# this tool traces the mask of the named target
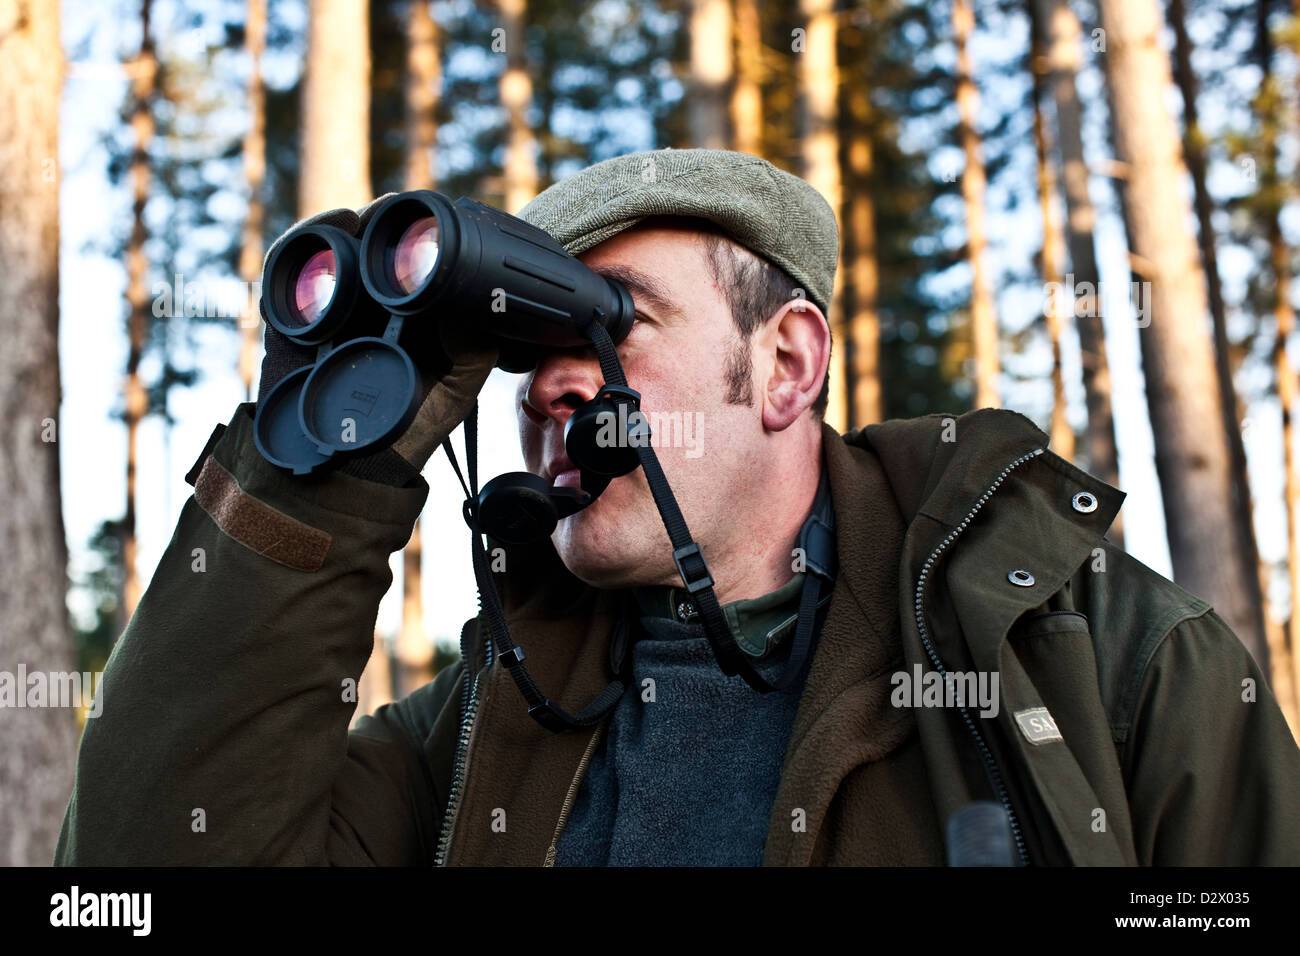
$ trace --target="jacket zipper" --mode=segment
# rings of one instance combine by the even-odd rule
[[[484,676],[491,668],[494,649],[490,637],[486,642],[485,663],[470,685],[467,681],[462,698],[462,717],[458,739],[452,786],[447,808],[445,812],[434,863],[435,866],[445,866],[451,838],[464,789],[467,769],[469,739],[475,718],[479,700],[480,684]]]
[[[985,491],[963,519],[928,556],[917,580],[914,609],[918,629],[927,654],[936,670],[945,677],[947,672],[938,656],[925,620],[924,607],[925,592],[931,573],[940,557],[967,527],[986,502],[1015,468],[1042,453],[1044,449],[1039,448],[1019,457],[1006,466],[991,485]],[[999,799],[1006,812],[1019,857],[1023,865],[1030,865],[1020,826],[998,768],[992,754],[965,706],[958,708],[964,723],[972,736]]]

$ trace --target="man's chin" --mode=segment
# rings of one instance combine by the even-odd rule
[[[556,551],[565,567],[580,580],[591,586],[602,588],[616,587],[625,564],[616,550],[619,546],[600,525],[595,515],[581,512],[560,522],[552,538]]]
[[[653,583],[646,579],[647,573],[657,562],[650,561],[644,553],[646,543],[636,540],[633,529],[603,520],[606,516],[592,512],[600,505],[599,501],[593,507],[564,520],[557,527],[552,540],[561,561],[572,574],[589,586],[604,589],[617,589]]]

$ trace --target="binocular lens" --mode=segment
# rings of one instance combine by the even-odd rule
[[[314,253],[303,265],[295,280],[294,299],[296,315],[305,327],[311,325],[320,319],[332,300],[337,283],[337,266],[334,252],[327,248]]]
[[[439,254],[439,226],[436,216],[426,216],[411,223],[403,232],[395,248],[393,260],[393,278],[402,292],[411,293],[420,288],[433,273]]]

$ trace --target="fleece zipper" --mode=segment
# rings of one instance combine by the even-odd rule
[[[924,604],[927,589],[938,560],[968,526],[987,501],[1013,470],[1025,462],[1043,453],[1044,449],[1039,448],[1019,457],[1006,466],[960,522],[928,556],[918,577],[915,591],[914,614],[924,648],[935,670],[946,677],[947,671],[938,655],[926,622]],[[1021,865],[1030,865],[1020,825],[1012,805],[996,761],[965,706],[957,708],[973,739],[1000,802],[1006,811]]]
[[[601,722],[594,730],[569,787],[552,839],[543,863],[543,867],[554,867],[558,851],[558,843],[566,824],[577,795],[582,778],[588,766],[605,726],[605,722]]]

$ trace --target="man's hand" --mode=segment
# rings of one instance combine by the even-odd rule
[[[349,461],[343,468],[349,473],[398,485],[410,476],[403,464],[418,473],[443,441],[466,417],[499,356],[496,338],[456,318],[431,317],[427,320],[436,323],[436,333],[425,337],[427,345],[411,352],[423,378],[424,398],[410,427],[387,449]],[[278,382],[294,371],[315,361],[317,347],[297,345],[269,324],[265,323],[265,352],[258,395],[259,403]],[[326,211],[296,225],[319,224],[334,226],[359,239],[379,203],[393,194],[386,194],[356,211],[344,208]],[[268,248],[267,259],[287,235],[287,231]],[[431,346],[441,351],[442,355],[430,356]],[[402,463],[392,461],[395,454]]]

